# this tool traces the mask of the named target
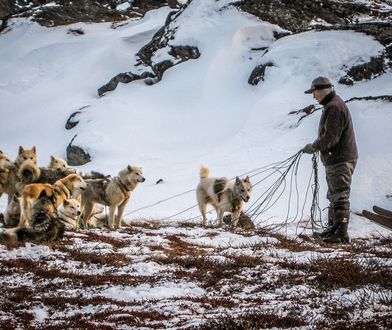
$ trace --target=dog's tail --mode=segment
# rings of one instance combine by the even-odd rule
[[[31,183],[33,183],[37,181],[41,174],[41,170],[40,169],[34,162],[30,160],[26,160],[26,161],[22,163],[18,172],[18,176],[22,183],[26,184]]]
[[[204,165],[202,165],[200,169],[200,177],[201,179],[206,178],[209,176],[209,168]]]

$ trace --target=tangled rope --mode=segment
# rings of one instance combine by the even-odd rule
[[[303,154],[302,149],[295,154],[282,161],[277,162],[266,165],[244,173],[239,176],[244,176],[248,175],[251,178],[259,178],[252,186],[255,187],[270,180],[274,180],[265,189],[244,212],[254,222],[263,214],[274,206],[282,197],[284,193],[288,190],[288,198],[286,214],[284,219],[272,224],[266,224],[271,219],[265,219],[258,224],[265,223],[262,227],[271,230],[277,230],[287,226],[293,222],[298,221],[297,226],[298,233],[300,223],[303,222],[302,231],[310,225],[313,231],[317,228],[322,227],[321,218],[321,210],[319,204],[318,160],[318,153],[314,154],[312,158],[312,169],[303,201],[302,208],[300,208],[300,193],[298,187],[298,173],[300,161]],[[185,195],[196,191],[196,189],[192,189],[169,197],[131,211],[125,214],[127,215],[156,206],[165,202]],[[197,202],[182,210],[164,218],[163,221],[172,219],[181,215],[198,206]],[[310,190],[312,190],[312,199],[309,219],[304,219],[304,211]],[[198,219],[200,215],[194,217],[185,219],[187,221]],[[207,212],[208,215],[216,211],[212,209]],[[211,221],[217,221],[216,218]]]

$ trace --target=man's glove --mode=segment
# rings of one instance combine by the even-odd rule
[[[311,154],[315,153],[317,151],[313,145],[314,144],[310,143],[306,145],[302,150],[304,153]]]

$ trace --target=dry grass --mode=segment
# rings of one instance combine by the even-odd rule
[[[316,242],[304,239],[288,239],[282,235],[258,230],[257,235],[272,238],[259,243],[231,245],[226,249],[218,245],[195,245],[191,225],[178,225],[178,234],[165,234],[166,226],[160,226],[157,221],[121,229],[122,235],[112,235],[112,231],[84,231],[75,235],[70,231],[63,240],[47,245],[54,252],[37,258],[21,257],[5,258],[9,250],[28,249],[22,245],[4,247],[0,263],[0,291],[8,293],[0,297],[0,310],[5,312],[0,317],[0,328],[49,329],[80,328],[116,329],[122,327],[154,329],[174,328],[195,329],[247,329],[304,327],[330,329],[391,329],[390,313],[385,312],[392,309],[392,271],[388,263],[392,249],[392,239],[388,237],[354,241],[352,244],[333,247],[320,245]],[[144,288],[165,287],[167,283],[192,283],[205,291],[204,295],[176,295],[157,300],[147,297],[134,300],[115,295],[105,296],[101,292],[113,288],[123,288],[125,297],[127,292]],[[130,271],[141,262],[160,266],[160,271],[147,274]],[[205,241],[221,239],[222,231],[209,228],[204,232]],[[34,312],[35,308],[44,309],[46,317],[38,323]],[[348,290],[348,296],[343,299],[335,294],[341,290]],[[308,259],[294,257],[302,253],[313,256]],[[127,253],[128,248],[149,252]],[[242,237],[250,237],[251,233],[244,233]],[[192,319],[199,320],[196,326]],[[200,227],[196,228],[200,236]]]

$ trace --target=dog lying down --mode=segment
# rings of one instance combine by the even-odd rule
[[[38,198],[32,207],[32,213],[30,226],[25,228],[19,227],[8,229],[3,229],[0,233],[0,243],[25,242],[41,243],[54,241],[62,238],[65,230],[64,224],[59,221],[57,217],[55,202],[53,196],[48,196],[45,190],[42,191]]]

